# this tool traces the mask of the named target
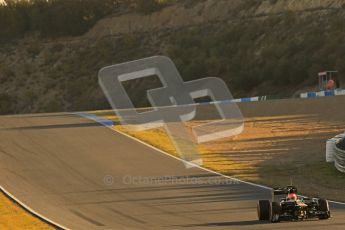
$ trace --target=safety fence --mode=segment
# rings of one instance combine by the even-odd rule
[[[300,94],[300,98],[312,98],[321,97],[340,96],[345,95],[345,89],[337,89],[333,90],[329,90],[316,92],[310,92],[302,93]],[[280,99],[284,99],[284,97],[282,97],[275,95],[270,95],[268,96],[261,96],[253,97],[241,98],[232,100],[232,101],[237,103],[244,102],[251,102],[262,101]]]
[[[341,172],[345,173],[345,133],[337,135],[333,138],[329,139],[326,143],[326,162],[333,162],[337,170]]]
[[[273,100],[283,99],[282,97],[275,95],[269,95],[265,96],[260,96],[252,97],[238,98],[226,101],[217,101],[216,103],[231,103],[229,102],[235,103],[252,102],[264,101]],[[208,102],[199,102],[196,104],[216,104],[214,103],[216,102],[212,102],[206,101]]]
[[[315,92],[308,92],[300,94],[300,97],[303,98],[309,98],[320,97],[337,96],[345,95],[345,90],[343,89],[337,89],[335,90],[330,90]]]
[[[268,100],[281,99],[279,96],[275,96],[267,95],[269,96],[264,96],[248,97],[244,98],[234,99],[232,101],[237,103],[242,102],[249,102],[264,101]]]
[[[338,89],[334,90],[331,90],[315,92],[310,92],[302,93],[300,94],[300,98],[312,98],[321,97],[340,96],[345,95],[345,89]],[[276,95],[268,95],[266,96],[261,96],[251,97],[239,98],[231,100],[231,102],[239,103],[248,102],[253,102],[264,101],[282,99],[287,99],[290,97],[283,97]],[[209,102],[202,102],[199,104],[207,103]]]

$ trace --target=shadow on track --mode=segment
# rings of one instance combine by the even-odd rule
[[[269,224],[269,222],[261,222],[257,220],[250,220],[246,221],[239,221],[221,222],[210,223],[198,224],[194,224],[179,226],[182,227],[216,227],[233,226],[249,226],[256,225]]]

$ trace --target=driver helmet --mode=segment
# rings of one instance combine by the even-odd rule
[[[297,200],[297,196],[294,189],[289,189],[288,194],[288,199],[293,200]]]

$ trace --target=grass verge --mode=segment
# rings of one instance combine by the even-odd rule
[[[18,205],[10,200],[10,199],[1,192],[0,193],[0,229],[13,230],[50,230],[55,229],[47,224],[43,222],[29,213]]]

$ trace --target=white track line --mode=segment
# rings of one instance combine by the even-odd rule
[[[115,129],[111,126],[107,126],[102,123],[94,117],[98,117],[100,119],[107,120],[103,118],[96,115],[85,112],[77,112],[72,114],[80,116],[96,122],[112,130],[129,138],[138,142],[159,152],[167,156],[182,162],[186,164],[191,164],[191,163],[179,158],[172,155],[147,143],[136,138],[125,133]],[[23,202],[21,201],[0,185],[0,189],[5,195],[9,197],[17,203],[24,209],[33,215],[37,217],[51,225],[52,225],[61,229],[70,230],[70,229],[53,221],[52,220],[37,212],[32,209]],[[195,164],[193,164],[195,167],[220,176],[236,181],[253,186],[268,190],[273,189],[265,186],[245,181],[225,175],[221,173],[211,170]],[[345,203],[341,202],[333,201],[328,201],[335,204],[345,205]]]
[[[268,190],[272,190],[272,188],[265,186],[245,181],[232,177],[223,174],[203,167],[199,165],[194,164],[172,155],[158,148],[143,141],[132,136],[121,131],[117,130],[111,126],[104,125],[100,120],[109,120],[102,117],[100,117],[94,114],[91,114],[87,112],[75,112],[77,113],[72,113],[83,117],[84,117],[90,120],[92,120],[114,131],[127,137],[140,143],[157,151],[165,155],[182,162],[186,164],[192,164],[193,166],[206,171],[226,178],[242,183],[257,187]],[[331,203],[342,205],[345,205],[345,203],[344,202],[340,202],[329,200],[330,204]]]
[[[98,117],[103,120],[105,119],[103,118],[93,114],[88,114],[87,112],[83,112],[81,113],[75,113],[75,114],[86,118],[94,121],[118,133],[138,142],[161,153],[171,158],[175,159],[184,163],[185,164],[193,165],[195,167],[206,171],[226,178],[242,183],[262,188],[262,189],[271,190],[269,187],[249,182],[243,181],[239,179],[225,175],[221,173],[208,169],[196,164],[194,164],[172,155],[158,148],[143,141],[123,132],[115,129],[111,126],[107,126],[100,122],[98,121],[96,117]]]
[[[42,220],[48,224],[61,229],[69,230],[70,229],[57,223],[48,218],[41,214],[35,211],[28,206],[17,198],[4,188],[1,186],[0,185],[0,190],[7,196],[11,199],[13,200],[24,209],[30,213],[34,216],[37,217]]]

